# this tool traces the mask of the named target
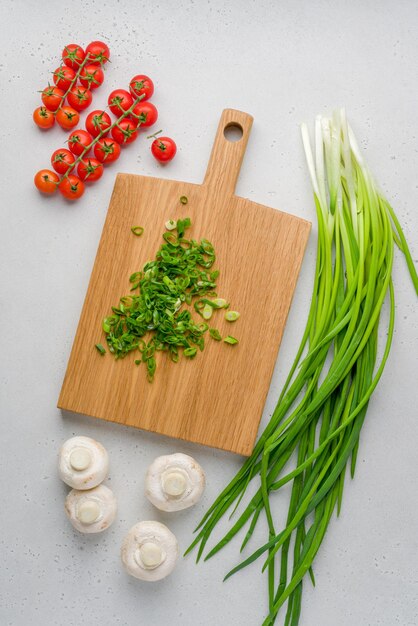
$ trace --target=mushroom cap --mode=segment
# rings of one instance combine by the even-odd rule
[[[60,477],[66,484],[73,488],[81,490],[90,489],[98,485],[106,478],[109,468],[109,458],[106,450],[99,442],[89,437],[81,436],[77,436],[67,440],[62,446],[59,453],[59,465],[58,469]]]
[[[205,475],[200,465],[191,456],[181,453],[176,453],[171,455],[164,455],[156,458],[148,468],[145,481],[145,492],[147,497],[158,509],[169,512],[182,510],[192,506],[200,500],[205,487]]]
[[[146,581],[158,581],[169,575],[175,567],[179,550],[176,538],[172,532],[162,523],[155,521],[141,521],[133,526],[123,540],[121,551],[122,562],[127,572],[134,577]]]
[[[112,490],[104,485],[100,485],[88,490],[78,490],[74,489],[70,491],[65,500],[65,510],[70,521],[74,528],[83,533],[98,533],[107,529],[113,522],[115,518],[117,510],[117,502]]]

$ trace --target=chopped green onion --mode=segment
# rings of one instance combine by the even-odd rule
[[[164,242],[158,251],[154,260],[148,261],[140,271],[133,272],[129,278],[131,288],[130,295],[121,297],[118,305],[111,307],[112,314],[104,318],[102,324],[109,350],[117,360],[123,358],[132,351],[139,351],[142,357],[134,362],[138,365],[141,361],[146,364],[148,381],[153,381],[157,365],[156,352],[165,352],[173,362],[177,362],[181,353],[186,357],[191,358],[195,357],[198,351],[203,351],[205,344],[204,334],[208,331],[208,324],[195,322],[190,310],[184,306],[193,304],[197,313],[206,321],[210,318],[214,309],[224,305],[227,301],[220,298],[218,304],[210,298],[216,294],[216,278],[220,272],[212,269],[216,258],[213,246],[208,240],[203,239],[199,242],[185,237],[185,232],[191,225],[190,217],[176,222],[172,219],[165,226],[174,224],[173,232],[164,232],[163,237]],[[210,335],[220,341],[218,336]]]
[[[144,230],[144,228],[140,226],[132,226],[131,229],[132,233],[137,236],[141,236],[143,234]]]
[[[100,354],[103,355],[107,352],[106,351],[102,344],[98,343],[99,344],[95,344],[95,347]]]
[[[225,337],[223,341],[228,344],[233,345],[238,344],[238,340],[232,336],[228,335],[229,336]]]
[[[222,337],[220,333],[217,329],[211,328],[209,330],[210,337],[217,341],[221,341],[222,339]]]
[[[220,298],[216,298],[211,301],[210,305],[218,309],[222,308],[226,308],[230,305],[229,304],[226,299]]]
[[[228,322],[232,322],[236,321],[240,317],[240,313],[236,311],[227,311],[225,314],[225,318]]]
[[[183,195],[180,198],[180,203],[184,205],[186,205],[188,203],[188,199],[187,196]]]
[[[213,307],[206,303],[202,311],[202,316],[205,320],[209,320],[211,318],[213,311]]]
[[[171,219],[169,219],[169,220],[165,222],[165,228],[170,231],[174,230],[176,227],[176,221]]]

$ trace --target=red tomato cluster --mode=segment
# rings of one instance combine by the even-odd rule
[[[87,116],[84,129],[79,128],[72,131],[67,140],[68,147],[55,150],[51,157],[52,170],[42,170],[35,175],[35,185],[42,193],[51,194],[58,189],[66,199],[75,200],[82,196],[85,190],[85,183],[95,182],[104,174],[104,166],[117,160],[121,152],[121,148],[135,141],[141,128],[148,128],[158,120],[158,110],[148,99],[153,95],[154,87],[152,80],[144,75],[137,75],[130,81],[129,90],[119,89],[112,91],[108,98],[108,105],[111,112],[117,119],[113,119],[105,110],[94,110]],[[169,137],[161,137],[152,142],[151,151],[155,158],[163,163],[172,159],[176,151],[176,145]],[[63,59],[69,68],[68,63],[75,64],[82,62],[79,46],[66,46],[67,57]],[[103,53],[97,48],[96,53],[99,57]]]
[[[33,120],[41,129],[50,129],[56,121],[64,130],[71,130],[79,124],[80,112],[89,107],[92,101],[92,91],[100,86],[104,80],[103,65],[109,60],[110,54],[108,46],[104,42],[96,41],[89,44],[85,51],[78,44],[70,44],[65,47],[62,53],[62,64],[53,72],[53,79],[54,85],[49,85],[41,93],[42,105],[33,112]]]

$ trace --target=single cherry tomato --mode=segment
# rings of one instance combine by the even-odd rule
[[[62,179],[58,187],[62,195],[67,199],[71,200],[75,200],[79,198],[84,194],[85,188],[84,183],[76,176],[71,174]]]
[[[71,133],[68,140],[68,144],[70,151],[74,154],[78,156],[82,154],[87,147],[92,143],[93,137],[86,131],[82,129],[77,129]]]
[[[35,109],[33,113],[33,119],[35,123],[39,128],[44,129],[48,129],[52,127],[55,122],[55,118],[53,113],[45,107],[42,106]]]
[[[43,103],[47,109],[51,111],[55,111],[60,105],[65,94],[63,90],[55,86],[47,86],[42,92],[41,98]]]
[[[38,190],[43,193],[48,194],[52,194],[56,192],[59,180],[59,176],[54,172],[48,169],[45,169],[38,171],[34,178],[34,183]]]
[[[85,125],[87,130],[93,137],[97,137],[101,132],[106,133],[111,125],[112,123],[110,116],[104,111],[100,110],[97,110],[90,112],[86,119]]]
[[[157,121],[158,117],[158,112],[156,107],[150,102],[140,102],[134,106],[131,114],[131,118],[138,127],[149,127]]]
[[[152,80],[148,76],[144,75],[136,75],[131,79],[129,87],[132,95],[134,99],[140,96],[143,96],[142,101],[145,101],[152,97],[154,90],[154,85]]]
[[[53,80],[56,86],[62,90],[67,91],[75,77],[76,73],[71,67],[64,65],[56,69],[53,75]]]
[[[118,125],[113,128],[111,132],[112,136],[119,144],[124,145],[131,143],[137,138],[138,134],[135,123],[129,119],[123,119]]]
[[[63,106],[57,112],[55,117],[58,124],[65,130],[70,130],[77,126],[79,122],[80,118],[79,114],[76,110],[71,107],[67,106]]]
[[[162,163],[164,163],[172,160],[176,154],[177,148],[175,142],[171,138],[167,137],[159,137],[154,140],[151,145],[151,151],[156,160]]]
[[[110,56],[110,51],[108,46],[104,43],[100,41],[93,41],[87,46],[86,50],[90,63],[98,65],[103,65],[109,60]]]
[[[69,105],[79,112],[85,109],[91,104],[92,100],[92,94],[90,90],[83,86],[73,86],[68,94],[67,98]]]
[[[121,151],[120,145],[116,141],[106,138],[102,138],[97,141],[94,147],[94,153],[96,158],[101,162],[105,164],[110,163],[115,161],[119,158]]]
[[[65,174],[75,161],[75,157],[70,151],[64,148],[62,148],[54,151],[51,157],[51,163],[55,171],[60,174]]]
[[[84,86],[91,90],[93,90],[101,86],[104,80],[104,73],[102,69],[98,65],[90,64],[83,67],[80,73],[80,83]]]
[[[98,160],[94,158],[86,158],[81,160],[79,166],[78,164],[77,173],[81,180],[88,182],[94,182],[100,178],[103,174],[103,164]]]
[[[75,44],[69,44],[63,49],[62,56],[65,65],[75,70],[77,70],[83,61],[85,57],[85,53],[83,49],[79,45]]]
[[[123,89],[118,89],[111,92],[108,98],[108,104],[110,109],[115,116],[119,117],[133,105],[133,99],[130,93]]]

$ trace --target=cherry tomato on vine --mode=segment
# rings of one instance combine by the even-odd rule
[[[110,58],[110,51],[108,46],[104,42],[98,41],[93,41],[87,46],[86,51],[86,55],[88,55],[90,63],[94,64],[99,65],[105,64]]]
[[[42,92],[41,98],[43,103],[47,109],[51,111],[55,111],[60,105],[65,94],[63,90],[55,86],[47,86]]]
[[[124,119],[116,126],[112,129],[111,133],[113,138],[121,145],[125,145],[131,143],[136,140],[138,134],[135,123],[129,119]]]
[[[77,70],[83,61],[85,57],[85,53],[81,46],[74,44],[68,44],[63,50],[62,54],[62,58],[66,66],[71,68]]]
[[[63,106],[56,114],[56,120],[59,125],[65,130],[70,130],[74,128],[78,125],[80,119],[80,115],[76,110],[71,107],[67,106]]]
[[[137,126],[145,128],[151,126],[157,121],[158,117],[158,112],[156,107],[150,102],[140,102],[136,104],[131,113],[132,119]]]
[[[43,193],[47,194],[51,194],[55,193],[57,189],[57,185],[59,181],[59,177],[56,173],[52,171],[47,169],[42,170],[38,171],[34,178],[34,183],[38,190]]]
[[[96,158],[101,162],[105,164],[114,162],[119,158],[121,151],[120,145],[114,140],[107,138],[100,138],[94,147],[94,153]]]
[[[85,191],[85,187],[83,182],[76,176],[71,174],[67,177],[62,179],[58,187],[62,195],[67,199],[71,200],[75,200],[81,197]]]
[[[92,94],[90,90],[83,86],[73,86],[68,94],[67,98],[69,105],[78,111],[82,111],[90,105],[92,101]]]
[[[78,156],[82,154],[86,148],[90,145],[93,140],[92,136],[86,131],[82,129],[77,129],[71,133],[68,140],[68,144],[70,151],[74,154]]]
[[[106,133],[111,125],[112,123],[110,116],[104,111],[100,110],[95,110],[90,113],[87,117],[85,123],[87,131],[94,137],[100,134],[100,132]]]
[[[133,105],[133,99],[130,93],[123,89],[116,89],[109,94],[108,100],[108,104],[110,109],[115,116],[119,117]]]
[[[104,80],[104,73],[102,69],[98,65],[90,64],[83,67],[80,73],[80,82],[83,86],[89,88],[87,89],[93,90],[101,86]]]
[[[62,148],[54,151],[51,157],[51,162],[52,166],[57,173],[61,174],[65,174],[73,163],[75,162],[75,157],[68,149]]]
[[[88,182],[94,182],[98,180],[103,174],[103,164],[98,160],[94,158],[83,158],[78,166],[77,171],[78,175],[81,180]]]
[[[33,113],[33,119],[35,123],[39,128],[44,129],[48,129],[52,127],[55,122],[55,118],[53,113],[45,107],[42,106],[35,109]]]
[[[75,77],[76,73],[71,67],[64,65],[56,69],[53,75],[53,80],[56,86],[62,90],[67,91]]]
[[[132,95],[134,99],[140,96],[145,96],[142,98],[142,102],[147,100],[153,96],[154,90],[154,85],[152,80],[148,76],[144,75],[136,75],[131,79],[129,87]]]
[[[151,151],[156,160],[162,163],[164,163],[172,160],[176,154],[177,148],[175,142],[171,138],[167,137],[159,137],[154,140],[151,145]]]

